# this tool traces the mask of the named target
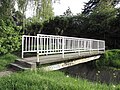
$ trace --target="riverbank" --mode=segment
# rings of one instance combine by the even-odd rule
[[[93,66],[92,62],[88,62],[88,63],[81,64],[74,66],[66,68],[59,70],[71,76],[80,78],[90,80],[88,81],[97,82],[109,84],[113,83],[114,84],[120,84],[120,70],[114,69],[116,70],[112,69],[97,69],[91,66],[92,64]],[[93,62],[95,62],[94,60]]]

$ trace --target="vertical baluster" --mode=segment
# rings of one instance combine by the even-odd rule
[[[70,52],[72,48],[71,47],[71,39],[69,39],[69,46]]]
[[[62,37],[62,56],[64,59],[64,37]]]
[[[23,34],[22,39],[22,59],[24,56],[24,44],[25,46],[24,41],[25,38]]]
[[[60,39],[60,50],[62,53],[62,36]]]
[[[68,45],[69,40],[68,37],[66,42],[67,46],[67,52],[69,49],[69,43]]]
[[[69,42],[70,44],[70,52],[72,49],[71,38]]]
[[[26,37],[26,44],[25,42],[26,46],[25,49],[27,52],[28,48],[27,45],[28,47],[27,42],[28,41],[27,38],[29,37]]]
[[[98,54],[99,52],[99,40],[97,41],[98,49]]]
[[[66,50],[66,38],[64,36],[64,53]]]
[[[29,37],[28,49],[29,52],[30,50],[30,43],[31,37]]]
[[[40,36],[40,45],[41,55],[43,51],[43,36]]]
[[[75,53],[75,39],[73,37],[73,50]]]
[[[31,46],[31,50],[32,52],[34,47],[33,44],[34,46],[33,42],[33,38],[32,36]]]
[[[48,53],[48,40],[49,36],[47,36],[47,55]]]
[[[46,44],[45,46],[46,37],[44,35],[44,42],[43,47],[44,45],[44,55],[46,51]]]
[[[72,38],[72,52],[73,50],[74,40]]]
[[[78,38],[78,53],[80,56],[80,40]]]
[[[71,52],[71,39],[69,39],[69,48]]]
[[[92,50],[92,40],[89,41],[90,45],[90,54]]]
[[[34,51],[35,51],[37,46],[35,45],[37,45],[36,42],[36,38],[35,36],[33,40],[34,44]]]
[[[54,51],[54,35],[53,38],[53,46],[52,44],[53,48],[53,53]]]
[[[86,48],[85,44],[85,40],[83,41],[84,43],[84,52]]]
[[[55,37],[55,43],[54,41],[55,45],[55,53],[56,51],[56,43],[57,37]]]
[[[49,49],[51,54],[51,48],[52,50],[51,46],[52,42],[51,41],[51,37],[50,35],[49,44]]]
[[[59,47],[59,43],[60,37],[58,37],[57,44],[58,49],[57,47],[58,51],[59,52],[60,52]]]
[[[69,38],[68,40],[68,44],[67,42],[68,46],[68,50],[70,50],[69,45]]]

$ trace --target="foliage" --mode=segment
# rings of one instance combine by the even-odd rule
[[[1,19],[0,22],[0,55],[3,54],[11,52],[18,50],[19,46],[21,45],[19,31],[19,27],[14,27],[10,20],[8,19],[6,22]]]
[[[0,56],[0,71],[2,71],[6,69],[7,69],[7,65],[8,65],[16,60],[17,56],[16,56],[12,54],[8,54]]]
[[[66,31],[69,24],[68,18],[70,17],[59,16],[61,17],[58,16],[53,19],[49,19],[51,20],[44,22],[44,23],[43,27],[44,25],[42,33],[49,34],[64,35],[62,34]]]
[[[75,78],[75,79],[71,77],[64,75],[64,73],[58,72],[53,72],[37,71],[36,72],[30,71],[26,71],[28,72],[17,73],[7,77],[4,77],[0,78],[0,90],[64,90],[62,89],[67,90],[92,90],[90,89],[99,90],[116,90],[120,88],[120,86],[118,85],[109,85],[96,83],[88,82],[87,80],[83,80]]]
[[[29,18],[25,21],[27,22],[25,26],[25,30],[24,34],[29,35],[38,35],[36,34],[41,33],[43,25],[43,23],[39,21],[38,22],[36,17],[33,18]]]
[[[111,5],[115,7],[120,1],[118,0],[89,0],[86,4],[85,2],[84,8],[82,13],[88,15],[92,12],[93,12],[93,10],[97,8],[98,6],[99,8],[99,4],[103,3],[101,4],[108,3],[108,5]]]
[[[36,7],[37,5],[36,13],[36,17],[39,19],[37,20],[42,20],[43,21],[48,20],[53,17],[54,14],[52,6],[52,0],[37,0],[37,1]]]
[[[63,16],[73,16],[73,14],[69,6],[68,9],[65,11]]]
[[[3,17],[1,18],[5,17],[3,18],[7,17],[11,17],[14,4],[14,0],[0,0],[0,18]]]
[[[96,61],[96,66],[99,67],[113,67],[119,69],[120,69],[120,50],[114,49],[116,50],[107,50],[104,55],[100,58],[101,59]]]

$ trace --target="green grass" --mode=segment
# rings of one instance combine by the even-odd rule
[[[86,80],[75,78],[69,77],[63,73],[55,71],[53,72],[38,71],[34,72],[36,71],[25,71],[27,72],[17,73],[16,73],[10,76],[0,78],[0,90],[120,90],[120,85],[112,85],[112,84],[110,85],[95,83],[90,82]]]
[[[107,50],[102,57],[98,60],[96,62],[97,67],[107,67],[110,68],[108,67],[113,68],[120,69],[120,50],[119,49],[115,49],[113,50]]]
[[[5,54],[7,55],[0,56],[0,71],[6,70],[7,69],[7,65],[15,61],[17,57],[18,56],[16,56],[12,54]]]

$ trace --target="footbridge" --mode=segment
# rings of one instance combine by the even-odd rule
[[[40,65],[48,64],[47,65],[47,66],[43,68],[53,70],[55,70],[71,66],[78,64],[83,63],[94,60],[99,58],[101,54],[103,54],[105,51],[105,41],[101,40],[92,39],[82,38],[73,37],[61,36],[53,35],[37,34],[37,36],[33,36],[25,35],[22,36],[22,58],[17,60],[16,61],[13,65],[16,66],[21,63],[25,68],[26,66],[31,68],[31,67],[35,68],[36,67],[36,63]],[[36,56],[30,57],[25,57],[26,52],[27,53],[36,53]],[[19,65],[20,67],[22,66],[20,65]],[[26,65],[29,64],[31,65]]]

